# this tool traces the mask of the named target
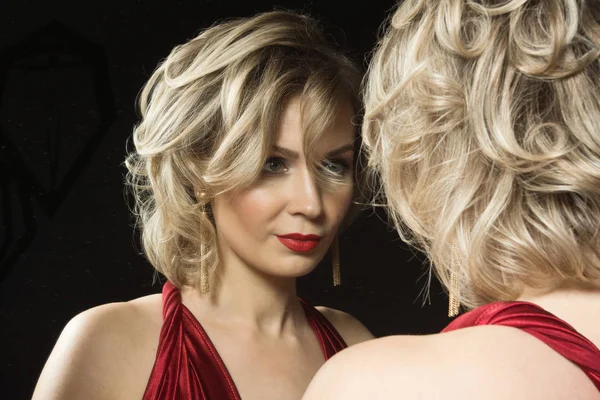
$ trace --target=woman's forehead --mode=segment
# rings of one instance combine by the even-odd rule
[[[303,151],[306,135],[314,135],[318,137],[315,143],[316,147],[325,149],[338,146],[349,143],[354,141],[356,134],[356,128],[353,122],[354,113],[352,105],[349,100],[341,99],[335,103],[335,108],[332,113],[331,117],[322,128],[317,132],[312,132],[306,128],[308,118],[308,123],[316,118],[314,116],[302,114],[302,100],[300,96],[294,96],[287,103],[283,110],[278,128],[274,133],[273,144],[277,146],[295,150],[299,152]],[[324,113],[331,110],[323,110]]]

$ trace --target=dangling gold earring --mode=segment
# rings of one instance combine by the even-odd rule
[[[456,270],[459,268],[459,264],[457,252],[456,248],[453,248],[452,253],[452,262],[450,276],[449,300],[448,315],[450,317],[454,317],[459,314],[460,306],[459,295],[460,297],[460,287],[458,281]]]
[[[339,251],[339,238],[337,234],[332,244],[332,249],[331,247],[332,254],[332,258],[333,280],[333,286],[340,286],[341,284],[340,258]]]
[[[450,281],[449,300],[448,317],[454,317],[458,315],[460,307],[460,303],[458,299],[459,291],[458,280],[454,271],[452,271],[451,274]]]
[[[208,267],[201,259],[200,263],[201,281],[201,290],[203,294],[208,294],[210,289],[209,280]],[[207,208],[206,193],[200,193],[196,192],[196,197],[200,204],[200,211],[203,218],[207,218]],[[200,239],[200,258],[204,257],[206,252],[205,238],[201,234]]]

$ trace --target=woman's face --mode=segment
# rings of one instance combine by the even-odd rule
[[[320,138],[314,150],[314,156],[331,172],[338,175],[343,184],[327,188],[319,187],[310,172],[303,149],[303,132],[301,128],[300,99],[294,96],[285,108],[269,159],[264,164],[260,179],[249,188],[215,197],[212,204],[221,261],[228,264],[234,263],[249,267],[268,275],[282,277],[297,277],[309,273],[324,256],[336,235],[340,224],[345,216],[351,203],[353,192],[353,171],[355,128],[352,123],[353,110],[349,102],[341,102],[334,122]]]

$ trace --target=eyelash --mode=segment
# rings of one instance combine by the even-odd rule
[[[269,157],[265,162],[263,169],[265,173],[273,175],[277,175],[286,172],[289,168],[284,158],[280,157]],[[332,173],[340,176],[345,174],[348,170],[350,166],[346,160],[342,159],[326,159],[322,164],[322,168],[327,168],[328,165],[338,165],[342,168],[342,172],[329,171]],[[282,164],[282,169],[275,171],[269,170],[268,167],[271,164],[276,162]]]
[[[327,165],[338,165],[342,168],[342,172],[338,172],[330,171],[333,173],[337,175],[343,175],[348,171],[349,167],[349,165],[347,161],[343,159],[328,159],[324,161],[323,166],[325,168],[327,168]]]
[[[280,157],[269,157],[265,162],[264,166],[263,167],[263,171],[268,174],[276,175],[286,171],[288,170],[288,167],[284,159]],[[271,171],[267,169],[267,166],[274,162],[280,162],[283,166],[284,171]]]

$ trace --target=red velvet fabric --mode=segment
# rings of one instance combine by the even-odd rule
[[[143,399],[180,400],[186,399],[211,400],[240,400],[240,396],[230,374],[206,332],[189,310],[182,304],[179,290],[167,280],[163,287],[163,321],[155,363]],[[318,310],[301,300],[308,320],[316,335],[326,360],[347,346],[343,339],[333,326]]]
[[[442,331],[447,332],[466,327],[482,325],[500,325],[518,328],[536,337],[564,357],[572,362],[584,371],[600,391],[600,350],[591,342],[579,333],[570,325],[535,304],[527,302],[496,302],[478,308],[459,316]]]

